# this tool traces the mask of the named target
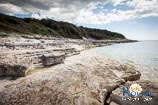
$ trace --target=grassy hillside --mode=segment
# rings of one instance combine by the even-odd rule
[[[78,39],[82,39],[83,37],[87,38],[98,39],[96,40],[107,39],[125,39],[125,37],[121,34],[113,32],[111,32],[107,30],[94,29],[82,27],[78,27],[72,24],[65,22],[60,22],[49,19],[43,19],[41,20],[29,18],[23,19],[15,17],[2,14],[0,14],[0,32],[12,32],[28,34],[38,34],[57,37],[62,37]]]

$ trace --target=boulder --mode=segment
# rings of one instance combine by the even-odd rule
[[[47,50],[36,50],[30,51],[24,50],[20,52],[21,51],[16,51],[10,52],[0,53],[0,76],[8,76],[21,77],[25,76],[27,70],[31,69],[33,65],[34,66],[35,66],[43,64],[45,66],[49,66],[58,64],[63,62],[65,58],[65,53],[58,51],[54,51],[51,49]]]
[[[65,58],[65,54],[60,54],[56,55],[52,54],[43,54],[45,55],[41,56],[41,60],[43,65],[45,66],[49,66],[58,64],[63,63]]]
[[[26,66],[20,65],[16,64],[18,65],[1,64],[0,65],[0,76],[8,76],[17,77],[21,77],[25,76],[25,72],[28,68]]]
[[[28,76],[17,80],[12,83],[6,85],[2,88],[0,88],[0,105],[106,105],[106,100],[109,96],[112,91],[116,89],[119,85],[123,84],[125,81],[122,76],[126,74],[129,67],[128,65],[125,65],[115,61],[111,60],[104,59],[104,58],[92,55],[93,56],[86,56],[85,52],[83,55],[78,55],[71,57],[67,58],[64,63],[65,64],[61,64],[48,68],[48,70],[47,71],[39,72]],[[134,69],[130,71],[132,72],[128,72],[128,76],[139,73]],[[118,74],[116,73],[121,72]]]

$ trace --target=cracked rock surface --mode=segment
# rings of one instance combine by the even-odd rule
[[[126,64],[122,64],[119,62],[103,58],[103,57],[96,56],[95,54],[91,54],[84,52],[81,53],[81,54],[66,58],[64,64],[60,64],[46,69],[48,71],[44,71],[33,74],[23,78],[18,79],[13,82],[6,85],[0,88],[0,105],[104,105],[109,104],[106,100],[107,99],[108,99],[111,92],[116,89],[122,84],[129,80],[132,81],[140,78],[140,73],[131,65]],[[112,105],[118,105],[116,104],[110,104]]]
[[[62,63],[65,59],[65,57],[67,57],[80,54],[80,52],[86,49],[98,46],[103,46],[114,43],[127,42],[131,42],[132,40],[125,39],[121,40],[100,40],[100,41],[88,39],[83,40],[79,39],[58,38],[52,37],[43,37],[39,35],[27,35],[17,34],[11,33],[13,34],[7,34],[4,36],[0,34],[0,76],[7,76],[22,77],[26,76],[26,72],[31,69],[35,66],[50,66]]]

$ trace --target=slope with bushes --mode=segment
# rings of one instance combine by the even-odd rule
[[[24,18],[26,19],[18,18],[13,16],[3,15],[5,14],[0,14],[0,32],[4,32],[11,33],[11,32],[27,34],[37,34],[49,36],[58,37],[63,37],[77,39],[88,38],[100,40],[111,39],[125,39],[125,37],[121,34],[113,32],[111,32],[107,30],[96,29],[81,27],[76,26],[72,24],[65,22],[53,21],[55,20],[49,19],[44,19],[40,20],[31,18]]]

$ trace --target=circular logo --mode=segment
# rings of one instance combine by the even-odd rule
[[[138,96],[142,91],[143,90],[139,84],[132,84],[129,89],[130,93],[134,96]]]

